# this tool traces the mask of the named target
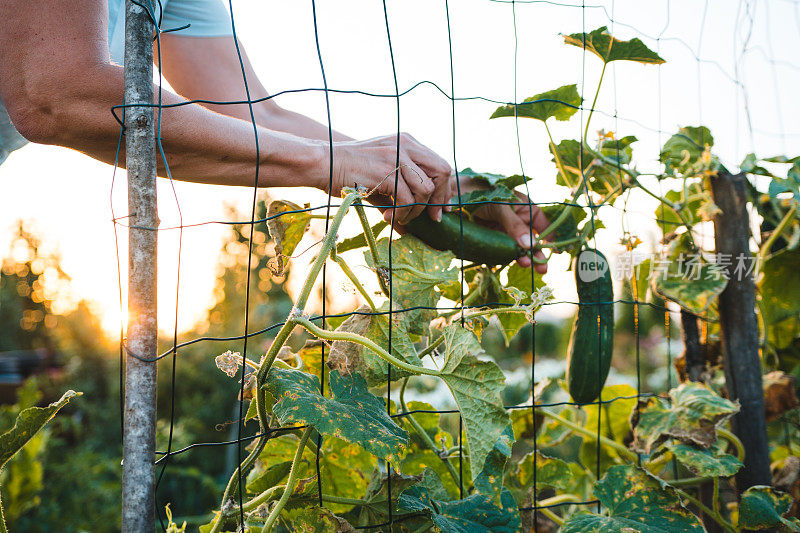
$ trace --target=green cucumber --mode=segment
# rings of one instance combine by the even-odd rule
[[[575,259],[573,266],[579,302],[579,308],[570,339],[566,373],[568,389],[573,400],[580,405],[593,402],[599,397],[608,375],[611,365],[613,350],[614,318],[612,281],[609,263],[601,252],[591,249],[585,249]]]
[[[513,238],[503,232],[491,229],[453,213],[443,213],[441,222],[435,222],[428,216],[427,211],[423,213],[405,225],[411,234],[433,248],[443,251],[448,250],[452,252],[459,258],[481,264],[492,266],[508,264],[530,252],[520,247]]]

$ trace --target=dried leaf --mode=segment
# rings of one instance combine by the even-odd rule
[[[309,227],[310,221],[310,212],[302,211],[303,207],[288,201],[277,200],[270,203],[267,214],[267,226],[270,235],[275,242],[275,251],[276,255],[273,272],[277,276],[283,275],[285,270],[285,258],[291,257],[296,247]]]
[[[670,437],[686,443],[708,448],[717,440],[716,427],[739,411],[738,402],[732,402],[717,395],[704,385],[697,383],[684,383],[669,392],[671,403],[657,397],[647,399],[639,410],[638,421],[634,410],[632,423],[635,438],[633,448],[644,453],[650,453]]]
[[[784,413],[800,406],[796,393],[796,378],[794,375],[785,373],[781,371],[773,371],[763,376],[763,387],[765,399],[766,419],[769,422],[774,420]]]

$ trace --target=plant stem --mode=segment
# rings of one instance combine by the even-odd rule
[[[337,254],[334,247],[331,251],[331,257],[339,266],[365,300],[373,312],[377,312],[377,308],[366,290],[341,256]]]
[[[540,506],[550,506],[562,503],[573,502],[578,502],[582,500],[577,495],[571,494],[563,494],[539,501],[537,505]]]
[[[615,450],[622,456],[630,461],[634,462],[638,460],[637,454],[631,451],[623,445],[604,436],[599,435],[554,413],[542,408],[536,411],[545,416],[557,421],[561,424],[569,428],[575,432],[589,437],[595,440],[599,438],[599,442]]]
[[[435,341],[429,343],[427,347],[420,352],[419,351],[418,357],[421,359],[430,354],[440,345],[441,345],[444,340],[444,335],[440,335]]]
[[[244,511],[251,511],[255,509],[263,503],[272,499],[278,492],[285,491],[285,485],[278,485],[271,487],[252,499],[248,502],[244,503],[242,507]]]
[[[376,240],[366,215],[363,205],[359,202],[354,205],[363,229],[366,239],[373,261],[376,265],[380,263]]]
[[[455,468],[447,457],[443,457],[439,449],[427,433],[411,414],[407,414],[405,417],[429,449],[433,451],[442,461],[448,470],[456,485],[459,485],[459,477]],[[403,414],[409,411],[405,402],[404,396],[408,378],[405,378],[402,384],[399,396],[399,399]]]
[[[360,202],[354,205],[365,235],[372,259],[373,263],[377,269],[381,264],[381,263],[376,240],[368,221],[363,205]],[[383,276],[378,273],[377,277],[381,288],[384,293],[389,297],[390,291]]]
[[[559,248],[566,245],[575,243],[581,241],[583,237],[578,236],[560,241],[557,241],[549,243],[538,242],[536,247],[541,248]]]
[[[525,313],[529,311],[529,308],[524,306],[511,306],[507,307],[484,309],[480,309],[465,313],[465,317],[474,317],[481,316],[502,314],[507,313]]]
[[[710,517],[720,525],[724,529],[729,532],[734,533],[736,532],[735,528],[718,513],[710,509],[699,500],[682,490],[678,488],[673,487],[680,497],[687,500],[693,504],[703,513]]]
[[[719,478],[714,476],[713,483],[713,499],[712,504],[714,512],[719,515]]]
[[[712,481],[713,478],[707,477],[691,477],[682,479],[668,480],[667,482],[670,486],[677,487],[681,487],[694,486],[702,484],[707,482]]]
[[[754,279],[757,279],[757,277],[760,265],[765,259],[769,253],[770,249],[777,239],[779,238],[794,216],[796,212],[796,205],[792,205],[790,209],[771,233],[769,237],[762,245],[759,250],[758,255],[761,259],[756,264],[757,271],[754,274]]]
[[[586,145],[587,144],[588,132],[595,106],[597,102],[604,75],[606,69],[607,63],[604,61],[597,87],[587,120],[583,137],[583,144]]]
[[[330,224],[328,232],[322,242],[322,249],[312,266],[294,306],[291,312],[290,317],[279,330],[268,351],[261,363],[256,376],[256,403],[260,430],[262,434],[267,432],[266,394],[262,387],[269,371],[280,349],[285,343],[295,326],[291,316],[302,313],[317,278],[331,250],[334,246],[338,229],[349,207],[358,199],[362,197],[361,193],[354,192],[347,195]],[[226,486],[221,502],[220,509],[231,499],[233,494],[238,488],[239,476],[250,469],[264,447],[268,439],[263,435],[257,439],[250,453],[233,473]],[[222,511],[212,526],[211,533],[218,533],[222,523]]]
[[[370,349],[383,360],[397,367],[416,374],[422,374],[438,376],[440,372],[404,362],[390,354],[373,341],[358,334],[350,332],[325,330],[315,325],[309,320],[305,318],[293,318],[292,322],[305,328],[311,333],[321,339],[329,341],[343,341],[350,342],[364,346]]]
[[[572,205],[563,205],[564,209],[559,214],[557,218],[545,229],[537,236],[537,241],[540,241],[545,238],[559,226],[567,217],[571,215],[571,211]],[[576,204],[582,192],[582,186],[579,186],[577,190],[573,194],[570,204]],[[541,246],[537,243],[536,245]]]
[[[737,451],[737,459],[741,462],[743,462],[745,458],[745,450],[743,445],[741,441],[734,434],[723,428],[717,426],[717,432],[719,436],[724,438],[734,445]]]
[[[368,502],[361,500],[349,498],[323,494],[321,497],[322,501],[330,503],[340,504],[345,505],[368,505]]]
[[[310,426],[305,429],[301,438],[293,459],[291,468],[284,491],[280,499],[270,513],[263,528],[263,531],[269,532],[277,519],[279,514],[288,501],[294,490],[297,482],[298,472],[298,466],[305,450],[305,445],[314,429]]]
[[[569,181],[561,159],[546,121],[543,121],[543,123],[549,139],[550,146],[553,152],[557,168],[563,177],[565,183],[569,184]]]
[[[548,518],[559,526],[563,526],[566,521],[549,509],[538,509],[539,513],[540,512]]]

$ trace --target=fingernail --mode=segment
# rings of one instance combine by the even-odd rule
[[[442,218],[442,211],[440,210],[438,210],[435,212],[434,219],[436,222],[441,222]]]
[[[523,234],[518,240],[520,246],[526,249],[530,249],[532,245],[531,235],[527,234]]]

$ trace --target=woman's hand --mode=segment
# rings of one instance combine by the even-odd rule
[[[540,233],[549,226],[549,222],[542,211],[538,206],[531,204],[528,196],[522,193],[514,191],[520,203],[512,205],[486,204],[477,209],[473,216],[475,220],[488,227],[506,232],[523,248],[530,249],[532,245],[531,236]],[[460,187],[462,194],[474,190],[484,188],[470,179],[461,178]],[[518,259],[519,266],[530,267],[532,262],[529,256],[523,256]],[[533,264],[535,270],[543,275],[547,270],[547,264]],[[544,261],[545,257],[541,250],[536,249],[533,256]]]
[[[361,141],[346,141],[333,143],[333,163],[332,190],[328,191],[330,183],[327,173],[317,179],[320,188],[335,195],[339,195],[343,187],[361,186],[372,192],[369,199],[371,203],[384,207],[399,206],[394,210],[395,224],[403,224],[416,217],[427,207],[429,216],[435,220],[440,220],[443,208],[455,192],[455,183],[451,178],[452,170],[449,164],[431,150],[418,142],[411,135],[404,133],[399,136],[399,158],[397,153],[398,135],[392,135]],[[388,222],[392,222],[392,209],[386,209],[383,216]],[[326,171],[328,165],[322,165]],[[395,180],[398,186],[395,192]]]

